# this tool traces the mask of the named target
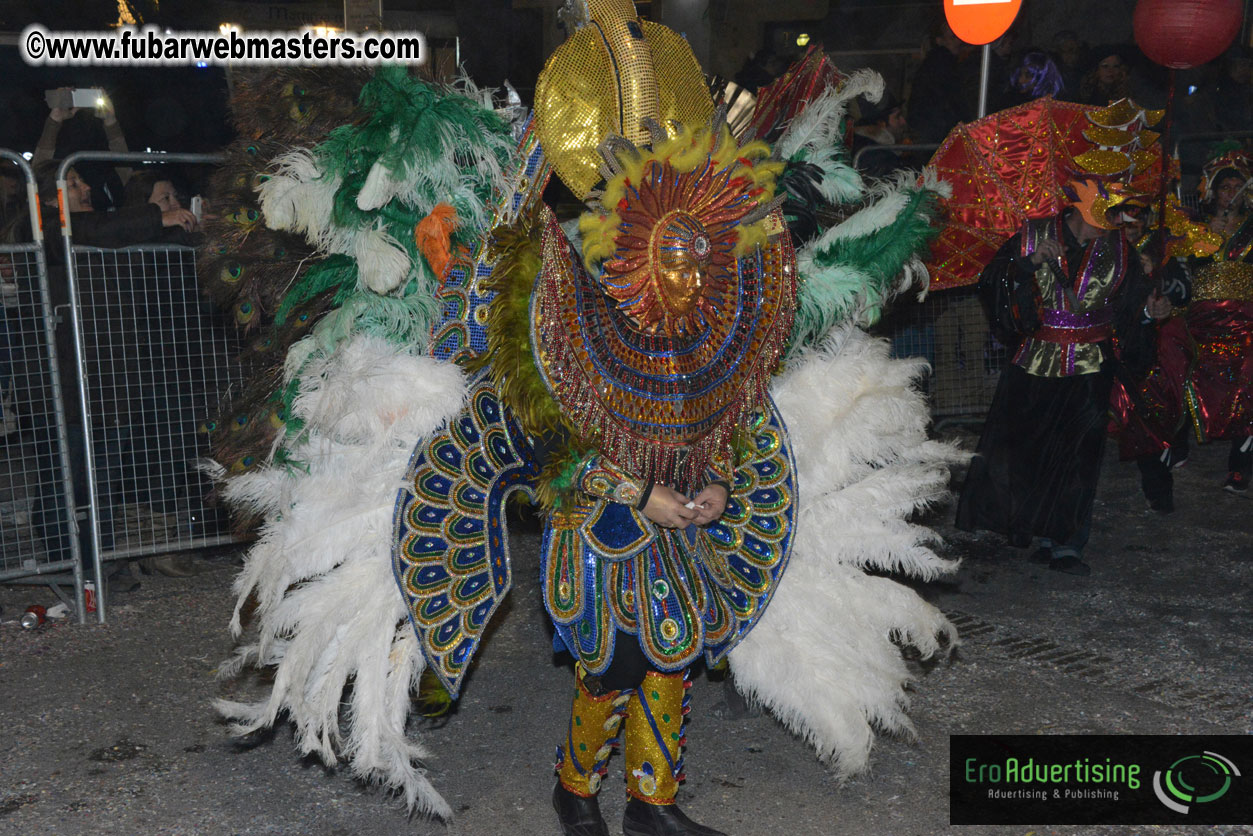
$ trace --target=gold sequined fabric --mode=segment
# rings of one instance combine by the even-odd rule
[[[1083,130],[1083,136],[1097,147],[1075,156],[1074,160],[1084,171],[1104,177],[1111,177],[1126,172],[1131,176],[1149,169],[1157,156],[1145,150],[1158,140],[1159,134],[1146,128],[1161,119],[1163,111],[1145,110],[1128,99],[1123,99],[1107,107],[1089,112],[1086,116],[1093,126]]]
[[[1135,121],[1143,125],[1156,125],[1165,115],[1165,110],[1148,110],[1139,106],[1129,99],[1123,98],[1106,107],[1089,112],[1088,119],[1095,125],[1114,128],[1125,128]]]
[[[565,788],[578,795],[588,798],[598,792],[617,738],[630,695],[617,691],[610,691],[600,696],[593,696],[585,685],[586,671],[580,663],[576,668],[576,689],[572,704],[567,732],[557,749],[558,757],[557,770],[560,782]]]
[[[688,125],[708,122],[714,109],[701,69],[685,40],[666,27],[637,19],[631,0],[591,0],[592,18],[553,53],[537,81],[535,101],[536,126],[542,144],[558,175],[577,196],[585,197],[601,178],[599,144],[610,135],[624,136],[639,146],[651,139],[643,120],[650,117],[665,125],[672,119]]]
[[[1100,326],[1107,319],[1110,300],[1125,276],[1130,249],[1121,233],[1113,232],[1094,242],[1085,250],[1084,263],[1078,266],[1078,278],[1071,290],[1077,303],[1073,304],[1060,282],[1060,277],[1046,264],[1034,274],[1046,312],[1043,317],[1045,326],[1050,325],[1050,317],[1073,325],[1076,336],[1082,334],[1084,325]],[[1101,369],[1102,355],[1097,339],[1080,338],[1068,343],[1038,338],[1043,329],[1023,342],[1013,361],[1033,376],[1055,378],[1094,373]],[[1030,222],[1024,232],[1024,255],[1029,255],[1045,240],[1061,240],[1060,223],[1056,218]]]
[[[1198,271],[1193,284],[1193,301],[1219,301],[1224,300],[1253,301],[1253,264],[1242,262],[1217,262]]]
[[[686,673],[667,674],[650,671],[630,699],[627,708],[624,736],[624,767],[626,771],[627,791],[629,795],[652,804],[673,804],[682,777],[682,748],[685,742],[683,731],[684,717],[687,712],[686,697],[689,684]]]
[[[1169,255],[1176,258],[1213,256],[1219,251],[1224,242],[1223,235],[1210,230],[1205,224],[1194,221],[1181,209],[1178,198],[1173,195],[1168,195],[1166,217],[1169,234],[1168,239]]]

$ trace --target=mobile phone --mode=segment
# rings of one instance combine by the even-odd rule
[[[104,90],[98,88],[59,88],[45,92],[45,100],[49,108],[62,108],[66,109],[79,108],[94,108],[102,106],[105,102]]]
[[[199,224],[202,220],[202,197],[199,195],[195,195],[190,200],[190,210]]]

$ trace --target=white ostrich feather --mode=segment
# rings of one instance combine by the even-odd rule
[[[788,429],[798,470],[797,534],[789,566],[766,613],[730,657],[737,685],[809,742],[842,779],[866,768],[876,729],[911,734],[905,685],[911,680],[896,642],[913,644],[927,657],[955,644],[955,630],[941,613],[908,588],[890,579],[865,575],[865,568],[888,569],[927,580],[956,569],[957,564],[934,554],[936,534],[907,520],[912,513],[947,496],[947,464],[961,456],[957,448],[927,440],[926,400],[912,384],[926,364],[889,358],[887,344],[847,325],[833,333],[819,349],[801,354],[771,390]]]
[[[372,291],[379,294],[391,293],[403,284],[412,265],[409,255],[397,241],[379,226],[360,231],[353,243],[353,255],[357,263],[359,282]]]
[[[910,203],[910,193],[917,188],[908,172],[876,182],[866,193],[864,206],[840,223],[832,227],[804,248],[815,252],[827,249],[836,241],[860,238],[871,234],[892,224],[903,209]]]
[[[266,223],[270,228],[301,234],[310,244],[323,253],[353,254],[355,240],[360,230],[335,224],[333,216],[335,194],[343,183],[339,175],[324,175],[312,153],[305,149],[297,149],[277,157],[273,163],[274,175],[258,187],[261,208]]]
[[[410,808],[447,818],[452,812],[416,763],[428,754],[404,734],[411,692],[425,663],[391,575],[391,528],[394,503],[414,445],[460,410],[467,394],[463,376],[455,366],[411,353],[378,338],[359,335],[330,357],[309,360],[292,411],[306,423],[298,454],[308,471],[272,467],[226,482],[228,499],[267,513],[267,519],[234,587],[238,598],[231,630],[241,633],[240,611],[249,599],[255,600],[254,631],[221,670],[231,676],[246,666],[273,667],[275,680],[267,699],[250,704],[222,701],[216,705],[241,734],[269,726],[285,713],[295,725],[298,747],[332,765],[343,758],[357,777],[401,791]],[[340,708],[348,681],[354,683],[348,711],[341,723]]]
[[[321,236],[332,226],[333,198],[341,182],[337,176],[325,177],[311,151],[298,149],[277,157],[273,162],[274,174],[257,188],[266,225],[273,229],[300,233],[311,239]]]
[[[396,195],[399,189],[397,181],[393,179],[385,165],[379,160],[373,164],[359,193],[356,202],[358,207],[364,211],[371,211],[380,208],[390,202]],[[391,140],[393,144],[399,139],[399,129],[394,127],[391,132]]]
[[[884,88],[883,77],[870,70],[860,70],[853,73],[838,87],[830,87],[810,103],[805,108],[791,123],[776,144],[777,150],[783,159],[793,159],[803,151],[843,146],[841,126],[847,110],[848,102],[861,94],[875,103],[881,98]]]

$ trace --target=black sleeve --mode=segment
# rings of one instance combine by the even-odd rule
[[[1178,259],[1171,258],[1162,269],[1164,274],[1162,282],[1165,295],[1169,298],[1174,307],[1183,307],[1191,303],[1192,293],[1192,275],[1188,265]]]
[[[105,248],[114,248],[155,241],[159,239],[163,233],[161,209],[154,204],[145,204],[141,206],[127,207],[110,212],[93,212],[75,213],[72,217],[72,234],[74,243]]]
[[[1040,327],[1039,294],[1029,262],[1018,257],[1021,246],[1021,235],[1016,235],[1003,245],[980,275],[978,290],[994,336],[1006,346],[1015,346]]]
[[[1114,341],[1119,361],[1131,376],[1139,378],[1146,374],[1155,362],[1156,346],[1156,324],[1150,319],[1146,319],[1144,309],[1154,285],[1150,276],[1144,272],[1133,250],[1128,262],[1127,275],[1114,300]]]

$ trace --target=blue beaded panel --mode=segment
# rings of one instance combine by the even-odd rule
[[[498,203],[493,219],[481,240],[477,242],[468,262],[455,260],[442,278],[436,297],[440,304],[440,314],[433,326],[431,352],[437,359],[458,361],[481,353],[487,349],[486,320],[488,308],[496,293],[482,290],[482,284],[492,275],[493,263],[487,261],[491,232],[498,224],[511,224],[524,214],[540,199],[551,170],[528,122],[520,144],[518,170],[510,177],[511,187]]]
[[[703,652],[712,664],[724,657],[752,628],[768,604],[787,565],[793,541],[796,488],[795,466],[780,416],[771,404],[770,415],[759,419],[754,431],[756,452],[739,465],[726,510],[720,519],[706,527],[681,530],[656,528],[651,540],[644,536],[651,523],[639,526],[629,508],[606,516],[593,504],[559,524],[547,526],[541,546],[541,574],[545,583],[545,602],[560,642],[594,674],[604,671],[613,658],[615,630],[636,635],[648,659],[661,670],[672,671],[688,666]]]
[[[449,691],[455,697],[489,619],[512,584],[504,513],[506,497],[515,490],[529,491],[540,470],[528,440],[498,400],[485,372],[471,381],[468,405],[445,427],[417,445],[394,511],[393,571],[427,661]]]

